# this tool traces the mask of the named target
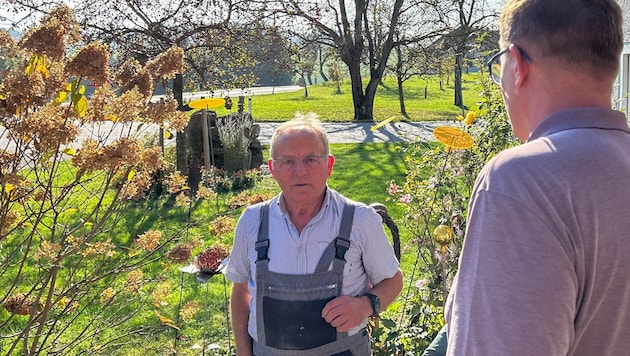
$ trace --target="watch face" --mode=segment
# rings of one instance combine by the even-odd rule
[[[373,314],[371,315],[376,316],[380,311],[380,299],[376,295],[367,293],[369,294],[365,294],[370,298],[372,308],[373,310]]]

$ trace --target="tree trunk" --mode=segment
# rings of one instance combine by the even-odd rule
[[[177,132],[176,139],[176,169],[180,172],[188,172],[187,147],[187,139],[185,131]],[[183,110],[183,74],[177,74],[173,81],[173,94],[178,103],[179,110]]]
[[[403,79],[399,74],[397,77],[398,90],[398,94],[400,107],[400,111],[403,116],[407,117],[408,115],[406,111],[403,88]]]
[[[462,85],[462,55],[457,53],[455,62],[454,91],[454,105],[459,106],[457,107],[463,108],[464,104],[463,102]]]
[[[374,98],[378,84],[381,78],[373,72],[364,94],[363,89],[363,83],[360,68],[360,56],[349,56],[342,58],[348,67],[350,73],[351,85],[354,108],[354,121],[373,121],[373,108]]]
[[[321,77],[324,82],[328,82],[329,79],[328,78],[325,73],[324,68],[325,60],[323,57],[322,53],[321,46],[319,46],[319,72]]]
[[[308,87],[304,74],[301,74],[301,77],[304,84],[304,94],[305,98],[308,98]]]

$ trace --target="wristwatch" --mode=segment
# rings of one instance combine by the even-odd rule
[[[375,295],[370,293],[367,293],[363,295],[366,296],[370,299],[372,310],[373,312],[371,316],[378,316],[381,308],[380,301],[379,297]]]

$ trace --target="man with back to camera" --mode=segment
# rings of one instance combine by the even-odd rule
[[[469,206],[468,224],[458,272],[446,305],[446,317],[449,355],[628,355],[630,348],[630,134],[625,114],[612,110],[611,93],[618,70],[623,41],[621,8],[615,0],[508,0],[500,17],[500,51],[489,63],[492,79],[500,85],[514,133],[524,144],[504,151],[487,163],[478,176]]]
[[[370,341],[365,328],[369,315],[375,315],[393,301],[402,288],[402,277],[396,257],[382,226],[381,217],[371,208],[348,199],[328,187],[327,180],[333,170],[334,158],[330,153],[326,131],[316,119],[298,118],[281,124],[271,139],[269,167],[282,192],[269,201],[251,206],[245,210],[238,223],[226,275],[234,282],[231,299],[232,321],[238,355],[307,355],[311,356],[334,355],[370,355]]]

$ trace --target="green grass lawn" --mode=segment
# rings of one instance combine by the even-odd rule
[[[349,80],[345,80],[341,86],[342,93],[338,94],[335,83],[326,83],[313,85],[308,87],[308,97],[305,97],[305,90],[295,92],[252,96],[252,114],[255,121],[285,121],[294,117],[296,112],[315,112],[323,122],[345,122],[352,121],[354,114],[352,94]],[[410,121],[432,121],[449,119],[461,113],[461,109],[453,104],[453,83],[444,84],[444,90],[440,90],[439,83],[436,78],[431,78],[427,81],[417,78],[413,78],[404,83],[404,90],[406,110]],[[386,77],[377,90],[374,105],[374,121],[380,121],[393,116],[401,116],[396,81],[394,77]],[[477,93],[474,88],[477,74],[464,75],[463,81],[464,95],[464,104],[470,106],[476,99]],[[217,115],[223,115],[228,111],[224,109],[217,109]],[[425,84],[428,84],[427,97],[424,96]]]

